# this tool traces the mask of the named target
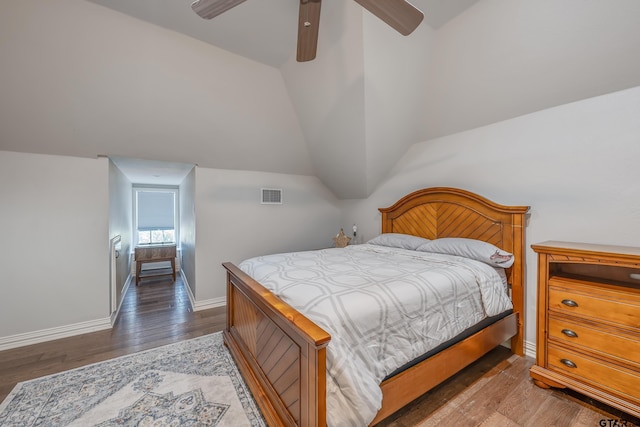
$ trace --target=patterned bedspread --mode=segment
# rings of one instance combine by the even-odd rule
[[[381,406],[382,394],[379,384],[391,372],[458,334],[483,319],[510,309],[512,305],[501,279],[493,267],[477,261],[449,255],[435,254],[364,244],[344,248],[270,255],[253,258],[242,262],[239,267],[275,294],[326,330],[332,337],[327,349],[327,425],[332,426],[365,426],[371,422]]]

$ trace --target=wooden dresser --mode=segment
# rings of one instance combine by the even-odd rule
[[[531,246],[538,255],[537,361],[530,371],[530,375],[538,386],[546,388],[551,387],[569,388],[636,416],[640,416],[640,248],[549,241]]]
[[[143,245],[135,247],[136,275],[136,285],[139,285],[140,278],[147,277],[167,275],[172,275],[175,282],[176,276],[175,266],[176,250],[176,244],[158,244],[156,245]],[[141,268],[143,263],[153,263],[162,262],[168,260],[171,264],[171,270],[160,269],[144,276]]]

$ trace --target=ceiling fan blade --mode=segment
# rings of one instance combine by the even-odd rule
[[[313,60],[316,56],[320,18],[321,0],[300,0],[297,49],[297,62],[303,62]]]
[[[236,6],[242,3],[247,0],[196,0],[191,4],[192,9],[201,17],[205,19],[211,19]]]
[[[408,35],[415,30],[424,18],[423,13],[410,3],[404,0],[354,0],[359,4],[403,35]]]

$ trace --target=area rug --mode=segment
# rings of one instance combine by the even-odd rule
[[[267,426],[228,351],[223,345],[221,332],[205,336],[102,362],[18,384],[0,405],[0,426],[83,426],[217,426],[222,427]]]

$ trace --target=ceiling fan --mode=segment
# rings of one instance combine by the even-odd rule
[[[423,13],[406,0],[354,0],[359,4],[403,35],[408,35],[418,26],[423,19]],[[300,0],[297,47],[297,62],[303,62],[313,60],[316,56],[321,4],[321,0]],[[211,19],[247,0],[197,0],[192,3],[192,9],[201,17],[205,19]]]

